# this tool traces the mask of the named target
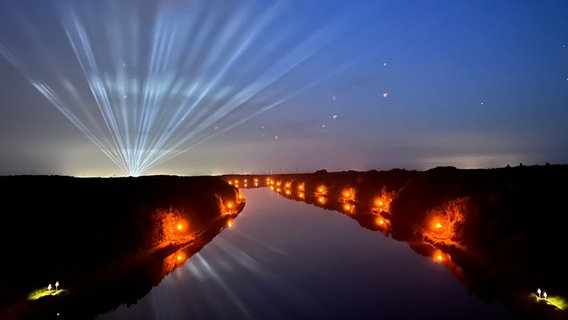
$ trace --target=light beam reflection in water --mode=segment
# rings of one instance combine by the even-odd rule
[[[465,286],[459,283],[445,267],[413,252],[406,243],[387,238],[382,233],[362,228],[355,221],[340,213],[285,199],[267,189],[242,189],[247,205],[231,229],[227,229],[179,268],[169,275],[145,297],[132,306],[122,306],[112,312],[99,316],[97,320],[127,319],[387,319],[425,319],[440,318],[463,319],[516,319],[512,314],[497,302],[485,302],[470,294]]]

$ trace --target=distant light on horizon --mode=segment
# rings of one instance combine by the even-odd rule
[[[278,3],[268,6],[256,6],[251,3],[236,5],[231,11],[218,10],[222,3],[198,1],[176,6],[156,2],[146,16],[134,9],[140,4],[136,1],[106,2],[91,6],[72,1],[46,2],[61,24],[48,31],[58,30],[62,33],[49,35],[67,38],[67,46],[51,45],[40,22],[26,16],[25,5],[13,8],[23,31],[28,29],[30,41],[22,42],[18,38],[0,37],[0,52],[33,86],[118,167],[128,176],[140,176],[157,164],[176,157],[191,148],[285,102],[353,63],[348,61],[325,73],[304,73],[302,86],[286,81],[301,69],[310,69],[311,60],[337,38],[337,27],[330,16],[325,25],[302,30],[303,38],[290,42],[295,30],[274,22],[294,8]],[[57,56],[72,56],[75,60],[66,61],[67,69],[50,70],[45,63]],[[20,50],[36,53],[34,57],[17,55]],[[269,32],[278,32],[280,36],[274,39]],[[190,16],[179,16],[180,9]],[[101,28],[112,32],[101,34]]]

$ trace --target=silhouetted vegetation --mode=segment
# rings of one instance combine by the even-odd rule
[[[67,307],[66,313],[83,318],[116,308],[121,303],[133,302],[144,295],[170,271],[163,261],[177,250],[183,250],[183,261],[198,250],[226,227],[226,221],[242,211],[245,202],[238,201],[238,189],[215,177],[150,176],[134,178],[78,178],[63,176],[0,176],[3,193],[1,208],[0,240],[3,245],[0,267],[0,318],[25,319],[35,316],[43,319],[51,311]],[[64,297],[52,297],[30,302],[25,299],[31,291],[58,280],[71,293]],[[175,223],[174,218],[184,222],[180,227],[179,235],[168,235],[164,225]],[[226,201],[239,205],[228,214],[223,210]],[[90,303],[97,301],[96,311]]]

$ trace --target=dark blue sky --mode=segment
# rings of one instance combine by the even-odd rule
[[[166,1],[132,0],[120,1],[5,1],[0,3],[0,174],[56,174],[77,175],[170,174],[273,173],[320,170],[387,170],[393,168],[426,169],[444,164],[468,169],[522,164],[568,163],[568,1],[511,1],[493,0],[471,1],[259,1]]]

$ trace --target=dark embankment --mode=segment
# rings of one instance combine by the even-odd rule
[[[132,178],[78,178],[62,176],[0,176],[2,190],[0,237],[2,247],[0,269],[0,319],[42,319],[59,314],[74,319],[87,319],[115,308],[122,303],[131,304],[144,295],[166,275],[212,239],[225,228],[228,220],[236,217],[243,208],[245,202],[239,199],[237,188],[216,177],[196,177],[152,176]],[[57,282],[65,292],[57,296],[50,296],[32,301],[26,298],[33,291]]]
[[[314,173],[248,176],[224,176],[230,183],[245,187],[243,181],[248,180],[247,187],[255,187],[249,181],[256,181],[259,186],[266,186],[288,198],[309,203],[326,209],[338,211],[353,218],[364,228],[381,231],[397,240],[405,241],[418,253],[443,262],[461,282],[473,293],[486,300],[499,299],[518,312],[521,318],[540,319],[568,319],[567,313],[536,299],[534,295],[538,287],[557,297],[568,297],[568,261],[563,257],[568,241],[564,219],[566,213],[564,197],[568,194],[568,165],[547,165],[543,166],[523,166],[488,169],[458,169],[451,167],[440,167],[425,171],[400,170],[359,172],[333,172],[319,171]]]

